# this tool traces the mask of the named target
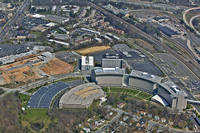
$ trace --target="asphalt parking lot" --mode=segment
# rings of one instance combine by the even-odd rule
[[[67,51],[62,51],[60,52],[55,53],[56,58],[60,59],[68,63],[73,63],[71,62],[77,61],[75,60],[81,58],[71,52]]]
[[[30,48],[28,49],[32,49],[33,47],[34,46],[24,45],[0,45],[0,58],[11,55],[14,55],[22,53],[28,52],[27,46],[28,47]]]
[[[153,63],[148,60],[129,60],[127,61],[128,63],[132,68],[132,69],[140,71],[142,71],[155,75],[159,76],[163,76],[163,74],[158,67],[156,67]]]
[[[146,72],[154,75],[163,76],[163,74],[158,67],[153,64],[147,57],[140,52],[135,49],[131,49],[131,48],[124,44],[118,44],[114,46],[113,45],[113,49],[111,49],[103,51],[97,52],[91,54],[89,55],[94,56],[94,61],[100,63],[101,63],[102,57],[102,55],[107,53],[111,54],[115,53],[116,54],[122,55],[122,58],[127,61],[127,62],[132,68],[132,69]],[[127,56],[122,52],[127,52],[128,50],[128,56]]]
[[[156,54],[155,55],[155,56],[163,60],[165,64],[167,64],[172,71],[174,71],[176,76],[185,77],[185,76],[189,76],[188,79],[195,80],[196,78],[192,72],[182,63],[175,58],[175,57],[170,54],[166,53],[158,53]]]

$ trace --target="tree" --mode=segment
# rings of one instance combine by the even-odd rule
[[[113,96],[109,96],[107,101],[109,105],[110,103],[111,105],[115,104],[116,100],[117,99]]]

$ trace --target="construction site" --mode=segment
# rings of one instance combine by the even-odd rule
[[[0,85],[11,84],[16,84],[16,86],[19,86],[18,83],[22,83],[33,82],[39,79],[45,78],[46,77],[50,75],[55,75],[67,73],[73,71],[74,67],[71,65],[67,63],[56,58],[55,59],[55,55],[49,52],[43,52],[35,55],[34,57],[24,58],[20,60],[18,60],[13,63],[8,64],[6,65],[0,66]]]
[[[73,72],[74,67],[71,65],[67,63],[56,58],[55,58],[51,60],[46,63],[45,64],[43,68],[42,66],[42,70],[47,74],[50,75],[57,75],[66,73]]]

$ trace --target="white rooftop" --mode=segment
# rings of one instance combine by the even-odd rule
[[[38,14],[33,14],[35,15],[31,15],[31,17],[38,18],[44,18],[46,16]]]
[[[160,83],[162,79],[162,77],[157,76],[149,74],[150,73],[135,70],[133,70],[130,75],[131,76],[132,76],[145,79],[150,81]]]
[[[115,68],[106,68],[96,67],[95,66],[94,71],[96,75],[107,74],[120,74],[121,75],[125,74],[125,70],[117,67]]]
[[[94,60],[93,56],[82,56],[81,64],[83,65],[87,65],[92,66],[94,65]]]
[[[162,98],[158,95],[156,95],[152,97],[152,99],[157,101],[163,105],[164,106],[168,106],[168,103]]]

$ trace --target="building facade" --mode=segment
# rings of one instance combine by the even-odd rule
[[[117,54],[111,54],[105,53],[107,54],[103,54],[102,57],[102,67],[105,68],[114,68],[119,67],[117,68],[122,68],[122,65],[123,61],[122,63],[123,60],[121,55]]]
[[[162,77],[151,75],[145,72],[137,71],[135,70],[130,73],[132,74],[125,74],[125,70],[124,69],[116,68],[103,68],[97,67],[99,68],[94,68],[91,72],[91,76],[92,82],[94,82],[102,86],[123,86],[137,89],[153,94],[158,95],[167,102],[167,105],[172,108],[176,108],[181,110],[186,108],[187,104],[187,94],[171,81],[167,81],[163,82],[164,81]],[[159,99],[158,102],[160,102]]]

